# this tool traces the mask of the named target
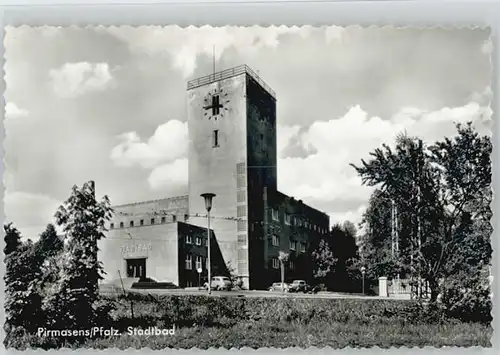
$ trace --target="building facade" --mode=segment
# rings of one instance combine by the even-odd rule
[[[179,241],[192,233],[206,234],[207,221],[204,200],[200,195],[204,193],[214,193],[211,223],[214,250],[217,254],[214,258],[215,270],[238,276],[245,288],[262,289],[279,280],[279,268],[275,260],[281,250],[291,255],[287,264],[287,279],[297,277],[309,279],[311,269],[306,260],[310,248],[329,228],[329,216],[279,192],[277,182],[276,94],[248,66],[244,65],[193,80],[188,82],[187,91],[188,153],[188,196],[143,203],[117,206],[110,236],[119,243],[126,241],[127,235],[132,234],[139,240],[151,240],[147,247],[153,256],[146,259],[146,275],[153,275],[156,280],[167,280],[183,287],[192,283],[192,272],[181,265],[188,265],[190,252],[185,251]],[[206,252],[203,247],[194,249],[193,254],[201,263]],[[151,223],[155,217],[161,221],[147,225],[148,219]],[[154,239],[160,241],[156,248],[152,247]],[[113,257],[125,258],[128,254],[118,256],[115,251]],[[102,253],[108,259],[112,256],[108,253]],[[135,217],[133,224],[127,217]],[[105,239],[104,243],[113,244]]]

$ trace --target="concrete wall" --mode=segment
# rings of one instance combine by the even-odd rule
[[[177,223],[166,223],[164,224],[150,225],[139,227],[113,229],[107,233],[107,237],[99,242],[99,260],[103,263],[104,269],[107,273],[104,281],[114,281],[119,279],[118,269],[123,278],[127,276],[126,269],[126,258],[146,258],[146,276],[151,278],[160,282],[172,282],[177,285],[179,281],[178,262],[178,242]]]
[[[187,110],[189,137],[188,159],[189,173],[189,207],[191,216],[198,214],[205,216],[206,212],[204,202],[200,194],[208,192],[216,194],[211,213],[213,217],[211,226],[214,231],[225,262],[234,267],[238,264],[237,245],[237,164],[246,164],[246,90],[245,73],[237,76],[192,89],[187,91]],[[217,119],[208,114],[204,107],[211,103],[204,100],[212,93],[219,93],[223,107]],[[190,217],[189,223],[203,227],[207,226],[207,220],[203,217]],[[213,130],[219,130],[219,147],[213,147]]]
[[[105,281],[110,281],[119,279],[118,269],[123,277],[127,276],[125,258],[146,258],[146,276],[161,282],[165,281],[178,284],[179,280],[178,261],[178,228],[176,222],[184,220],[189,213],[187,196],[176,197],[114,206],[114,212],[113,217],[108,225],[107,238],[99,242],[99,257],[102,262],[107,273]],[[130,226],[130,221],[134,221],[134,227]],[[119,227],[122,222],[124,227]]]

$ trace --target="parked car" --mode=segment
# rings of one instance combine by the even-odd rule
[[[216,277],[212,277],[211,286],[212,290],[230,290],[234,287],[233,286],[232,282],[229,277],[221,276],[214,276]],[[206,282],[205,284],[205,288],[208,288],[208,284]]]
[[[268,291],[272,291],[289,292],[289,287],[291,286],[287,283],[275,282],[268,288]]]
[[[289,287],[289,292],[302,292],[307,293],[310,289],[310,288],[304,280],[294,280],[290,286]]]

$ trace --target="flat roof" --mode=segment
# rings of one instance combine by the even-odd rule
[[[236,67],[235,67],[221,71],[201,77],[188,81],[187,86],[187,90],[189,90],[216,82],[222,80],[226,79],[243,74],[247,74],[258,83],[262,87],[276,100],[276,93],[272,90],[270,86],[265,83],[249,66],[245,65],[241,65]]]

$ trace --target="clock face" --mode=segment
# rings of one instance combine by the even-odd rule
[[[228,111],[228,105],[230,101],[227,98],[228,94],[222,89],[215,89],[210,92],[205,96],[203,110],[204,108],[204,117],[216,120],[220,118],[224,117],[224,113]]]

